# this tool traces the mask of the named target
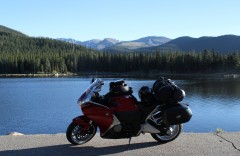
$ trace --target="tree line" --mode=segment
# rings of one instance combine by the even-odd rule
[[[0,74],[19,73],[50,73],[54,72],[63,73],[70,72],[74,73],[87,72],[129,72],[134,71],[147,72],[152,71],[182,73],[193,73],[230,72],[240,72],[240,56],[238,53],[230,54],[221,54],[205,51],[206,52],[196,53],[170,52],[166,53],[157,52],[151,53],[136,53],[132,52],[126,53],[97,52],[89,52],[87,53],[79,51],[69,52],[57,52],[59,53],[48,51],[50,52],[18,52],[10,53],[0,52]]]
[[[240,53],[228,53],[226,54],[218,53],[212,50],[211,51],[205,50],[201,52],[191,52],[169,51],[141,52],[121,52],[99,51],[72,44],[45,38],[33,38],[22,36],[17,36],[7,33],[0,33],[0,74],[36,73],[51,73],[55,72],[62,73],[73,72],[71,73],[92,72],[130,72],[134,71],[145,72],[153,71],[160,72],[189,73],[202,73],[225,72],[236,72],[240,73]]]

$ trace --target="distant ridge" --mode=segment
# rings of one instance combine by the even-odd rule
[[[6,33],[19,36],[28,36],[20,32],[7,27],[0,25],[0,33]]]
[[[172,39],[170,39],[166,37],[151,36],[147,37],[144,37],[136,40],[130,41],[120,41],[116,39],[110,38],[106,38],[102,40],[95,39],[87,41],[77,41],[73,39],[68,39],[60,38],[57,40],[60,40],[73,43],[78,44],[91,48],[99,50],[108,50],[119,51],[126,50],[126,51],[140,48],[156,46],[161,45],[171,40]]]
[[[24,34],[20,32],[1,25],[0,26],[0,43],[2,43],[0,46],[0,52],[3,52],[10,53],[18,51],[19,52],[54,52],[58,53],[58,52],[63,50],[71,52],[73,48],[72,44],[69,44],[70,40],[68,43],[61,41],[49,38],[37,37],[31,37]],[[75,50],[80,50],[85,51],[89,50],[85,47],[80,45],[76,45],[75,47],[74,45]]]
[[[195,38],[187,36],[180,37],[172,40],[166,37],[158,36],[150,36],[141,38],[136,40],[128,41],[120,41],[116,39],[110,38],[106,38],[102,40],[96,39],[91,40],[87,41],[79,41],[69,38],[61,38],[57,39],[65,42],[79,45],[94,49],[101,50],[106,50],[111,52],[120,51],[126,52],[131,51],[153,52],[157,50],[164,51],[171,51],[196,52],[200,52],[206,50],[208,50],[223,53],[227,53],[240,52],[240,36],[234,35],[223,35],[215,37],[208,36],[204,36],[199,38]],[[0,25],[0,35],[4,35],[19,36],[27,38],[34,39],[34,38],[26,35],[18,31],[12,29],[5,26]],[[62,44],[49,38],[48,39],[54,44]],[[43,40],[48,38],[41,38]],[[39,40],[40,38],[35,38]],[[23,44],[22,46],[27,46]]]
[[[197,52],[205,50],[213,50],[217,52],[225,53],[234,52],[239,52],[240,50],[240,36],[232,35],[222,35],[224,36],[212,37],[208,37],[206,36],[198,38],[194,38],[186,36],[184,37],[180,37],[170,41],[162,45],[148,48],[137,49],[139,50],[146,51],[165,50],[169,50],[188,51],[195,51]]]

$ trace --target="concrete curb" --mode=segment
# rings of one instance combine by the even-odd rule
[[[160,144],[157,142],[148,134],[133,138],[130,145],[128,145],[128,139],[120,139],[116,140],[112,139],[101,139],[98,133],[92,140],[85,144],[80,146],[74,146],[69,143],[66,138],[64,134],[42,134],[34,135],[12,136],[0,136],[0,155],[7,156],[14,156],[18,155],[31,156],[29,155],[42,156],[69,155],[73,156],[78,155],[87,155],[134,155],[175,155],[177,156],[182,155],[186,156],[187,155],[222,155],[235,156],[240,155],[240,132],[234,133],[220,133],[216,134],[210,133],[184,133],[180,135],[177,139],[171,142],[164,144]]]

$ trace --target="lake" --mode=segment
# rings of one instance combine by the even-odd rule
[[[46,134],[65,133],[68,125],[74,117],[81,115],[82,113],[79,107],[76,103],[78,98],[90,83],[90,78],[76,78],[0,78],[0,135],[5,135],[6,133],[15,131],[26,134]],[[226,131],[231,132],[240,131],[240,79],[195,79],[176,79],[175,82],[178,86],[185,90],[187,97],[182,101],[189,104],[193,112],[193,116],[190,122],[184,124],[183,132],[214,132],[218,127]],[[125,79],[128,85],[132,87],[136,98],[138,99],[138,91],[143,85],[152,86],[155,80],[150,80],[132,79]],[[105,84],[100,94],[105,94],[108,92],[109,82],[116,80],[121,78],[103,78]]]

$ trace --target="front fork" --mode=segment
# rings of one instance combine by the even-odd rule
[[[82,133],[86,133],[93,124],[93,122],[87,117],[83,115],[82,115],[80,116],[79,116],[75,118],[74,118],[72,122],[76,123],[78,125],[82,125],[80,126],[84,129],[80,132]]]

